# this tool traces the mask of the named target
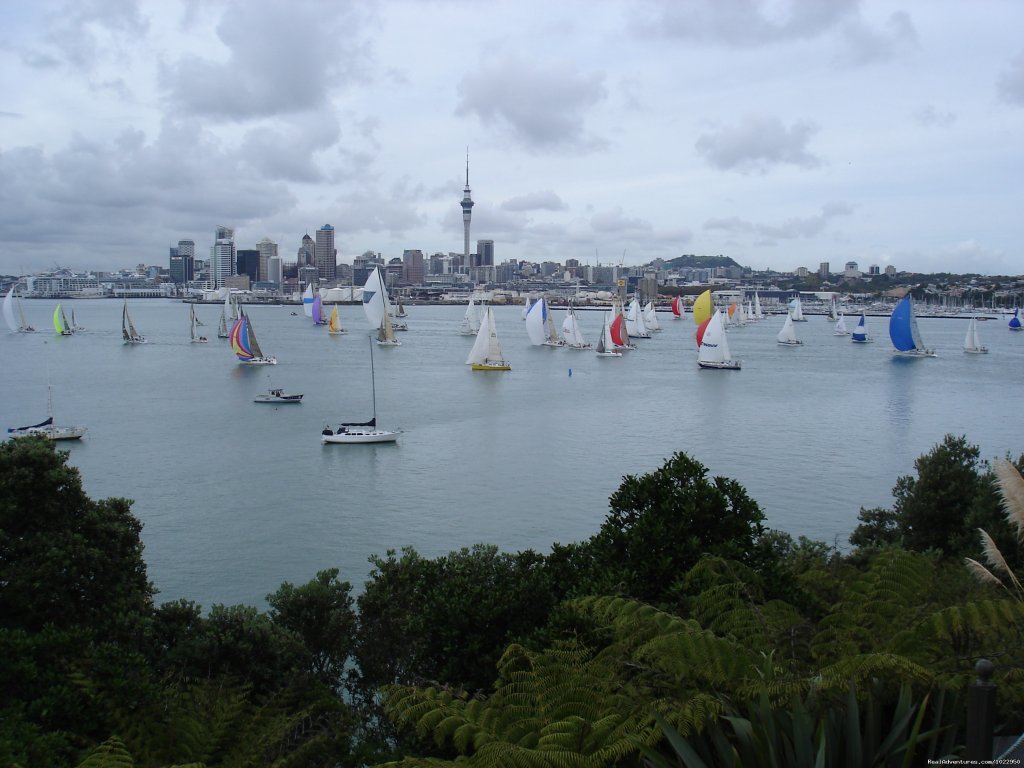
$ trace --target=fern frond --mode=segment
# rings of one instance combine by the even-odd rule
[[[1003,506],[1008,522],[1016,528],[1018,540],[1024,540],[1024,478],[1011,462],[1005,460],[1001,460],[995,463],[994,470],[999,490],[1002,497]]]

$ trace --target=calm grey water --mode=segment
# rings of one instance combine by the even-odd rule
[[[743,362],[742,372],[698,370],[691,322],[660,315],[664,331],[621,359],[599,359],[592,352],[530,347],[518,307],[496,308],[497,329],[512,372],[475,373],[463,364],[473,338],[458,335],[463,307],[410,307],[403,347],[374,349],[379,424],[406,429],[396,445],[321,445],[318,435],[326,422],[369,419],[371,395],[365,318],[358,305],[340,308],[348,336],[332,337],[289,307],[253,307],[249,313],[264,351],[279,358],[277,367],[244,368],[216,336],[217,305],[197,308],[211,343],[197,346],[188,342],[188,305],[163,299],[129,302],[134,323],[151,343],[126,347],[120,339],[121,301],[64,301],[87,330],[72,337],[0,333],[1,426],[29,423],[45,416],[47,379],[53,381],[56,421],[89,427],[80,444],[65,444],[92,497],[128,496],[144,526],[146,560],[161,601],[187,596],[208,608],[215,603],[259,604],[284,581],[305,582],[320,569],[336,566],[359,590],[369,570],[367,557],[409,544],[428,557],[483,541],[511,551],[582,540],[597,531],[622,475],[652,471],[676,450],[691,453],[715,473],[738,479],[763,508],[772,527],[845,546],[861,506],[889,505],[893,482],[947,433],[966,434],[988,458],[1024,451],[1019,403],[1024,334],[1011,334],[1001,319],[979,325],[989,356],[962,354],[966,320],[921,319],[921,335],[940,357],[911,361],[893,357],[883,317],[868,318],[875,344],[854,345],[819,316],[797,326],[804,347],[783,349],[774,342],[782,317],[730,331],[731,352]],[[306,394],[302,405],[275,407],[251,402],[272,384]],[[48,328],[55,301],[25,301],[26,314],[37,328]],[[601,313],[582,312],[583,331],[593,342],[600,328]]]

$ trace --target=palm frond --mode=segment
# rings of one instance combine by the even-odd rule
[[[1003,506],[1008,522],[1016,528],[1018,540],[1024,539],[1024,478],[1010,461],[1002,460],[997,462],[994,467],[998,487],[1003,500]]]

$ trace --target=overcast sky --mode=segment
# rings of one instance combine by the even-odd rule
[[[19,274],[62,266],[108,270],[142,263],[167,265],[168,247],[190,238],[205,257],[219,225],[234,226],[239,249],[270,236],[291,261],[303,235],[331,223],[342,262],[369,249],[400,257],[404,248],[462,252],[461,207],[468,146],[473,207],[471,240],[494,239],[496,258],[637,264],[687,253],[728,255],[753,268],[788,270],[829,260],[835,272],[848,260],[906,270],[1020,274],[1024,269],[1024,3],[1017,0],[529,0],[358,0],[0,0],[0,273]]]

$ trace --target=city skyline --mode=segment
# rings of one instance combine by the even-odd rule
[[[560,2],[370,2],[349,6],[314,0],[283,6],[270,2],[84,4],[43,0],[0,5],[0,60],[8,76],[0,116],[0,273],[19,274],[54,268],[112,270],[129,263],[163,263],[169,245],[192,238],[201,258],[212,244],[212,230],[223,221],[247,249],[269,237],[290,261],[302,234],[330,221],[342,264],[369,250],[394,258],[409,250],[462,253],[468,222],[468,146],[473,156],[472,241],[492,240],[498,259],[635,265],[688,253],[729,256],[745,266],[782,271],[853,261],[919,272],[1020,273],[1019,219],[1024,122],[1024,5],[1010,1],[906,3],[881,0]]]

